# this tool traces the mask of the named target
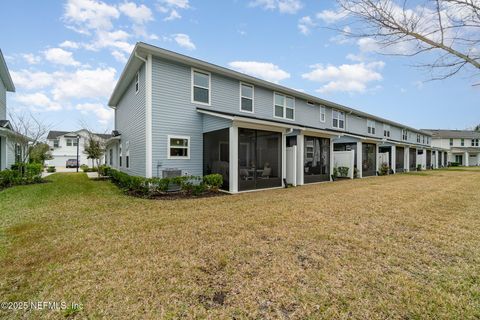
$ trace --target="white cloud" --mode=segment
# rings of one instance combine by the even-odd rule
[[[55,101],[60,101],[67,100],[73,98],[77,99],[86,98],[95,99],[104,98],[108,98],[114,88],[116,72],[114,68],[108,67],[110,68],[84,69],[77,70],[73,73],[64,74],[61,78],[55,81],[52,92]]]
[[[298,27],[301,33],[305,35],[309,34],[311,29],[312,28],[316,26],[316,24],[312,19],[310,16],[305,16],[301,18],[298,23]]]
[[[125,54],[117,50],[113,50],[111,53],[114,58],[118,61],[122,63],[126,63],[128,60],[128,59],[125,55]]]
[[[173,21],[171,20],[181,19],[181,15],[177,12],[178,11],[174,9],[172,10],[171,10],[170,14],[165,19],[164,17],[164,21]]]
[[[62,109],[62,106],[57,102],[51,100],[48,96],[40,92],[35,93],[27,94],[20,94],[16,95],[14,99],[20,104],[28,108],[33,111],[57,111]]]
[[[367,86],[370,82],[379,81],[383,79],[382,75],[378,72],[386,65],[383,61],[375,61],[368,63],[346,64],[338,66],[329,65],[325,66],[318,64],[311,66],[313,70],[302,75],[302,78],[312,81],[318,82],[324,84],[317,91],[321,93],[336,92],[358,92],[362,93],[367,90]]]
[[[189,50],[195,50],[196,48],[195,44],[191,41],[190,37],[186,34],[183,34],[179,33],[181,34],[176,34],[172,35],[174,41],[180,46]]]
[[[129,17],[134,23],[139,24],[144,24],[148,22],[153,20],[152,10],[143,4],[137,6],[134,2],[125,2],[119,6],[119,10],[125,15]]]
[[[113,118],[114,116],[114,112],[111,108],[106,107],[99,103],[82,103],[84,104],[80,104],[76,105],[75,109],[78,110],[83,114],[89,114],[93,113],[97,118],[99,123],[104,125],[108,124]]]
[[[63,48],[77,49],[81,46],[76,42],[74,42],[72,41],[67,40],[58,45]]]
[[[31,53],[26,53],[28,54],[22,54],[22,56],[26,61],[29,64],[36,64],[40,62],[41,61],[41,57],[35,55]]]
[[[98,30],[110,30],[113,26],[112,19],[119,19],[120,13],[115,6],[107,4],[101,1],[91,0],[68,0],[65,6],[64,20],[68,23],[72,24],[72,29],[80,33],[89,33],[89,29]]]
[[[60,48],[51,48],[44,51],[45,58],[49,61],[56,64],[74,66],[78,66],[81,64],[73,58],[73,53]]]
[[[254,0],[249,3],[249,6],[254,7],[261,7],[267,10],[277,10],[281,13],[295,14],[303,7],[303,3],[299,0]]]
[[[29,70],[25,70],[17,71],[12,71],[10,72],[14,81],[15,85],[19,88],[31,90],[34,89],[39,89],[47,87],[51,85],[58,74],[54,73],[40,72],[36,72]]]
[[[290,77],[289,73],[281,69],[276,65],[271,63],[251,61],[234,61],[227,64],[232,68],[240,72],[247,74],[273,82],[277,83],[282,80],[286,79]]]
[[[335,23],[340,21],[344,19],[348,16],[348,12],[341,10],[334,11],[332,10],[324,10],[316,14],[316,17],[326,23],[329,24]]]
[[[182,9],[186,9],[190,8],[189,1],[190,0],[160,0],[159,2],[164,5],[167,6],[172,7],[176,7]]]

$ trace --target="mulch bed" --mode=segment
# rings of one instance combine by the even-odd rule
[[[126,194],[132,196],[146,199],[159,200],[171,200],[192,199],[207,198],[214,197],[225,196],[230,194],[221,191],[215,192],[211,191],[207,191],[197,195],[195,195],[192,193],[184,192],[180,191],[176,192],[170,192],[157,194],[147,195],[135,193],[136,192],[127,191]]]

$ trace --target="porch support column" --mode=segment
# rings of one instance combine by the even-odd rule
[[[298,136],[297,134],[297,185],[303,185],[304,183],[304,136],[303,134],[299,134]]]
[[[391,164],[390,164],[392,172],[395,173],[396,173],[396,147],[394,144],[391,148]]]
[[[234,193],[238,193],[238,128],[234,123],[229,129],[229,192]]]
[[[409,172],[410,164],[410,149],[409,147],[405,147],[404,150],[404,172]]]
[[[464,155],[465,160],[464,161],[465,166],[469,166],[469,153],[467,152],[465,152]]]
[[[284,183],[284,179],[286,179],[286,139],[286,133],[284,130],[282,133],[282,148],[281,146],[282,152],[282,156],[281,154],[282,160],[282,186],[285,187]]]
[[[334,139],[330,138],[330,155],[329,159],[330,159],[329,165],[330,165],[329,171],[330,177],[330,181],[332,181],[332,177],[334,168],[334,145],[333,140]]]
[[[357,143],[357,148],[356,152],[357,156],[357,174],[358,178],[362,178],[363,177],[362,168],[362,161],[363,163],[362,156],[363,156],[362,151],[362,143],[363,142],[359,141]]]
[[[478,153],[477,156],[477,164],[475,165],[480,166],[480,153]]]
[[[6,137],[4,137],[0,136],[0,170],[2,170],[6,169],[7,155],[7,141]]]
[[[380,171],[380,167],[381,165],[379,159],[379,144],[377,143],[375,143],[376,153],[376,172],[379,172]]]

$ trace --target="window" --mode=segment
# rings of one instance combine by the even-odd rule
[[[59,148],[59,140],[57,139],[56,138],[53,142],[54,149],[55,148]]]
[[[113,164],[113,150],[111,147],[109,150],[109,165],[112,166]]]
[[[332,117],[333,119],[332,124],[334,128],[343,129],[345,129],[345,113],[341,111],[336,110],[332,110]]]
[[[170,136],[169,134],[168,139],[168,158],[171,159],[188,159],[190,158],[190,154],[189,150],[190,146],[190,137],[188,136]]]
[[[422,141],[424,145],[425,143],[425,138],[427,137],[423,136],[422,137]]]
[[[294,104],[295,106],[294,98],[292,97],[277,93],[274,93],[274,116],[276,117],[288,119],[293,120],[294,118]]]
[[[135,90],[137,94],[139,91],[139,81],[140,75],[139,77],[139,72],[137,72],[135,78]]]
[[[120,143],[119,148],[119,166],[122,167],[122,146]]]
[[[403,141],[407,141],[408,139],[408,131],[406,129],[402,129],[402,139]]]
[[[386,124],[383,125],[384,129],[384,137],[388,137],[389,139],[390,135],[390,125]]]
[[[320,122],[326,122],[326,110],[325,106],[320,106]]]
[[[19,163],[22,162],[22,149],[20,145],[21,144],[15,144],[15,163]]]
[[[254,112],[254,87],[251,85],[241,83],[240,86],[240,110],[246,112]]]
[[[453,146],[453,138],[450,138],[449,143],[450,146]]]
[[[420,134],[417,134],[417,141],[416,139],[417,143],[419,143],[421,142],[421,139]]]
[[[128,168],[130,167],[129,156],[129,141],[126,141],[125,145],[126,147],[125,163],[125,167]]]
[[[66,142],[67,147],[68,146],[72,146],[72,139],[67,139]]]
[[[376,121],[367,119],[367,128],[368,134],[376,135],[375,134],[375,122]]]
[[[477,146],[478,148],[479,144],[479,139],[472,139],[471,142],[471,146]]]
[[[461,139],[461,146],[464,146],[465,145],[464,140],[465,139]]]
[[[73,146],[77,146],[78,144],[78,139],[72,139],[72,144]]]
[[[197,71],[192,69],[192,103],[199,103],[203,104],[210,105],[210,86],[211,84],[210,73]]]

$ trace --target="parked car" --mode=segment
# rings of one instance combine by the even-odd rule
[[[66,162],[66,168],[77,168],[78,166],[78,164],[77,159],[68,159]]]

